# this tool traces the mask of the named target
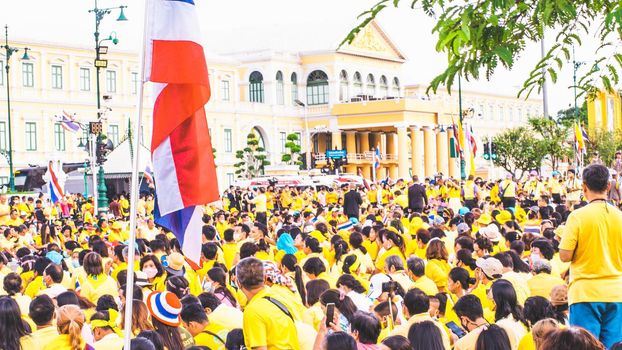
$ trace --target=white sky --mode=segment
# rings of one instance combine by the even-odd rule
[[[245,51],[242,43],[252,41],[254,35],[277,35],[284,32],[289,33],[280,43],[283,48],[297,48],[301,42],[292,42],[298,27],[317,28],[317,35],[321,35],[323,23],[354,24],[357,15],[371,6],[377,0],[195,0],[199,13],[204,38],[208,49],[216,52]],[[94,0],[10,0],[5,2],[0,15],[0,25],[8,24],[11,40],[33,40],[85,46],[93,45],[94,16],[86,11],[94,6]],[[408,59],[404,72],[403,83],[408,84],[418,83],[427,84],[437,74],[443,70],[446,62],[443,55],[435,51],[436,36],[430,33],[434,22],[419,10],[410,10],[407,5],[399,9],[387,8],[379,19],[379,23]],[[127,22],[115,22],[118,12],[113,13],[105,18],[100,29],[103,36],[114,30],[120,40],[119,49],[138,52],[141,32],[144,0],[99,0],[99,7],[111,7],[123,4],[129,6],[126,10]],[[539,44],[532,44],[518,61],[511,72],[499,69],[492,80],[464,83],[462,88],[516,95],[532,67],[539,59]],[[549,84],[549,111],[552,115],[561,108],[566,108],[573,103],[571,63],[559,75],[559,80],[556,85]],[[587,45],[577,48],[577,61],[589,61],[595,49],[588,37]],[[314,31],[300,30],[305,35]]]

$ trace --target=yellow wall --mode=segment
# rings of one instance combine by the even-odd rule
[[[622,130],[622,103],[620,95],[616,93],[609,93],[603,90],[597,93],[594,98],[588,99],[587,105],[588,117],[588,127],[591,133],[598,129],[611,130]]]

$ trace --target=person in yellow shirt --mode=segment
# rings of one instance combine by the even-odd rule
[[[532,268],[534,276],[527,281],[530,291],[530,296],[540,296],[548,299],[554,287],[565,284],[565,281],[559,277],[551,274],[552,269],[550,263],[546,260],[542,259],[532,260]]]
[[[582,183],[583,192],[589,204],[572,212],[568,217],[559,247],[560,251],[560,259],[564,262],[570,262],[570,280],[568,294],[568,302],[570,306],[570,325],[584,327],[609,348],[616,342],[622,340],[622,332],[619,331],[622,326],[622,294],[620,290],[622,279],[622,211],[607,203],[609,187],[609,170],[601,165],[593,164],[584,169]]]
[[[128,199],[123,195],[121,195],[119,199],[119,204],[121,216],[125,219],[127,219],[129,216],[129,209],[130,205]]]
[[[85,315],[79,307],[75,305],[65,305],[58,308],[56,312],[56,325],[59,332],[59,335],[50,342],[43,345],[43,350],[70,350],[75,348],[71,345],[75,343],[78,344],[80,349],[84,349],[86,345],[85,341],[81,335],[81,331],[86,322]]]
[[[459,299],[454,306],[454,310],[460,321],[462,328],[467,331],[466,335],[459,339],[454,344],[454,350],[473,350],[477,349],[476,343],[480,334],[489,327],[489,323],[484,317],[484,311],[480,300],[475,295],[466,295]],[[514,338],[514,332],[510,329],[501,327],[508,333],[508,340]]]
[[[92,315],[90,319],[90,325],[93,331],[94,342],[93,347],[97,350],[115,350],[123,348],[123,342],[122,333],[117,324],[117,318],[119,317],[119,313],[115,309],[110,309],[107,311],[99,311]]]
[[[98,253],[92,252],[86,255],[83,262],[84,269],[87,276],[82,282],[81,287],[80,296],[84,297],[96,305],[98,299],[103,295],[108,294],[114,297],[118,297],[118,290],[116,281],[111,277],[103,273],[104,272],[102,259]]]
[[[436,285],[440,292],[445,292],[447,288],[447,280],[449,272],[452,269],[448,262],[448,252],[443,242],[439,238],[434,238],[429,241],[426,253],[427,263],[425,267],[425,275],[431,279]]]
[[[236,267],[237,284],[248,300],[244,310],[243,331],[246,347],[250,349],[260,348],[271,349],[287,349],[300,350],[300,344],[293,314],[285,305],[283,300],[264,285],[264,270],[262,261],[252,257],[247,257],[239,262]]]
[[[383,247],[385,250],[383,254],[379,256],[375,262],[376,269],[380,272],[384,271],[385,263],[386,258],[393,255],[398,255],[402,260],[405,264],[405,260],[403,252],[404,248],[404,241],[402,237],[396,233],[387,229],[380,232],[380,238],[383,244]]]
[[[183,306],[180,314],[183,326],[187,329],[194,338],[195,344],[197,346],[206,346],[210,349],[215,350],[224,350],[227,336],[229,330],[221,325],[209,320],[207,315],[201,304],[195,303],[191,303]]]
[[[110,227],[110,233],[108,234],[107,241],[111,243],[122,242],[126,242],[129,238],[129,234],[125,231],[123,226],[119,221],[115,221]]]
[[[413,288],[417,288],[424,292],[427,296],[434,296],[439,292],[437,287],[433,280],[425,275],[425,261],[415,256],[410,256],[407,261],[408,275],[414,283],[411,285],[411,289]]]
[[[40,295],[31,301],[28,316],[36,326],[36,329],[30,335],[40,343],[38,344],[48,344],[59,335],[58,330],[53,321],[54,317],[55,309],[54,301],[47,295]]]
[[[7,227],[8,226],[14,226],[16,227],[22,225],[25,221],[19,217],[19,213],[17,209],[11,209],[9,218],[6,222]]]

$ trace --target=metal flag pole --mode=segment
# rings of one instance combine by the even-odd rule
[[[124,342],[124,349],[130,349],[132,336],[132,319],[133,297],[134,273],[134,260],[136,245],[135,240],[136,236],[137,208],[137,204],[139,192],[138,179],[140,154],[138,146],[136,154],[133,160],[131,177],[130,214],[130,236],[128,244],[128,266],[125,295]],[[134,130],[133,135],[134,141],[134,145],[140,145],[140,127],[142,123],[144,94],[145,74],[145,49],[146,33],[148,26],[148,22],[149,6],[150,0],[145,0],[145,10],[143,18],[142,47],[140,51],[140,81],[138,89],[136,110],[137,116],[137,120],[134,124]]]

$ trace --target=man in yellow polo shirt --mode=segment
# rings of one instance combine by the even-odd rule
[[[191,304],[184,305],[180,314],[184,326],[192,335],[195,341],[195,345],[200,346],[206,346],[212,350],[224,350],[228,331],[225,327],[208,319],[206,312],[199,303],[189,303]]]
[[[609,186],[609,170],[603,165],[593,164],[584,169],[582,186],[584,195],[589,204],[572,212],[569,216],[560,243],[560,259],[564,262],[570,262],[570,281],[568,295],[570,310],[569,321],[571,325],[583,327],[589,331],[609,348],[615,343],[622,340],[622,252],[622,212],[615,207],[607,203]]]
[[[241,260],[236,266],[237,283],[241,290],[248,300],[243,315],[243,331],[246,347],[253,350],[300,349],[299,341],[296,327],[292,312],[285,305],[284,301],[268,287],[264,285],[264,277],[263,262],[253,257],[248,257]]]

